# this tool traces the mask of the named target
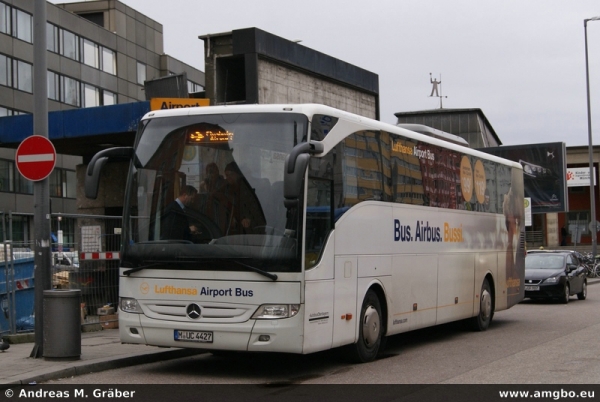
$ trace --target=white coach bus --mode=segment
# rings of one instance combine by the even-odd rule
[[[86,196],[96,198],[101,168],[109,158],[131,159],[124,210],[122,256],[120,272],[119,324],[121,341],[167,347],[200,348],[210,350],[311,353],[345,345],[356,361],[373,361],[383,348],[386,336],[462,319],[478,330],[487,330],[495,312],[509,308],[523,299],[524,255],[520,240],[524,229],[523,177],[521,165],[443,140],[318,104],[214,106],[151,112],[142,118],[134,147],[114,148],[99,152],[89,164],[86,176]]]

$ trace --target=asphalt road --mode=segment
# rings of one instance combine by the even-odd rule
[[[600,285],[588,286],[588,299],[582,302],[573,297],[567,305],[551,302],[533,302],[527,300],[509,310],[497,313],[489,330],[481,333],[467,331],[458,323],[445,325],[390,337],[383,357],[369,364],[351,364],[345,361],[343,349],[308,355],[238,354],[222,356],[207,354],[53,381],[47,384],[244,384],[267,385],[318,384],[600,384]]]

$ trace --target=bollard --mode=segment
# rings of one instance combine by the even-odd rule
[[[61,290],[58,289],[54,290],[44,290],[43,309],[43,357],[53,359],[65,359],[76,360],[80,359],[81,353],[81,316],[80,312],[81,296],[81,290],[75,289],[70,289]]]

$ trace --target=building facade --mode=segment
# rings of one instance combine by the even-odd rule
[[[184,74],[187,78],[187,93],[192,94],[204,91],[204,76],[203,72],[164,53],[163,28],[161,24],[116,0],[105,0],[63,4],[47,4],[47,26],[48,112],[122,104],[147,100],[144,90],[145,82],[174,74]],[[33,42],[34,0],[0,0],[0,117],[33,113]],[[33,183],[22,178],[14,164],[14,149],[0,148],[0,212],[11,214],[13,227],[12,239],[18,241],[31,239],[33,209]],[[76,166],[84,162],[81,151],[58,155],[56,167],[49,179],[52,213],[77,214],[76,196],[77,192]],[[60,224],[67,238],[65,243],[72,239],[74,220],[65,217]],[[52,219],[52,232],[56,232],[58,220]]]
[[[204,42],[205,50],[206,96],[211,100],[211,104],[260,104],[313,103],[322,104],[374,119],[379,119],[379,75],[299,44],[256,28],[246,28],[218,34],[205,35],[200,37]]]

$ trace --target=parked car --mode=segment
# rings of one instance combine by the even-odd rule
[[[557,299],[564,303],[568,303],[571,295],[577,295],[579,300],[585,300],[587,296],[587,280],[586,276],[587,272],[585,265],[578,257],[576,252],[570,251],[544,251],[528,253],[525,259],[525,297],[532,299]]]

